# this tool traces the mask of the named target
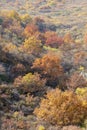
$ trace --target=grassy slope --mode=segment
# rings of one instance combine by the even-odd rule
[[[7,9],[12,10],[12,9],[16,10],[21,13],[26,13],[26,12],[33,16],[39,16],[43,18],[48,22],[53,23],[57,25],[57,31],[60,35],[65,33],[68,32],[72,33],[77,39],[81,39],[83,34],[85,34],[87,25],[87,1],[85,0],[66,0],[66,2],[64,3],[60,3],[55,0],[54,1],[53,3],[48,0],[37,0],[39,1],[33,0],[15,0],[17,2],[15,2],[11,0],[11,2],[6,2],[5,0],[3,1],[1,0],[0,3],[0,9]],[[25,2],[26,1],[28,2]]]

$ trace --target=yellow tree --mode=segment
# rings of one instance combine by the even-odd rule
[[[23,42],[23,47],[24,51],[28,51],[26,52],[34,54],[39,54],[40,53],[42,49],[42,45],[40,40],[39,40],[34,36],[29,37],[27,40],[26,38],[24,44]]]
[[[34,113],[36,113],[34,114],[38,116],[37,117],[51,123],[51,124],[60,126],[69,125],[78,125],[83,123],[86,118],[87,120],[87,99],[85,104],[83,99],[82,101],[82,97],[81,97],[77,95],[71,91],[67,91],[63,92],[61,90],[57,89],[52,89],[54,90],[49,91],[44,99],[43,98],[40,104],[40,107],[35,109]]]

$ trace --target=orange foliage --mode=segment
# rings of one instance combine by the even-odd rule
[[[62,43],[63,45],[63,38],[58,36],[55,32],[49,31],[45,33],[46,41],[46,45],[48,45],[52,47],[59,47]]]
[[[26,26],[24,30],[24,33],[26,37],[27,37],[38,34],[38,27],[37,26],[33,24],[30,24]]]
[[[33,62],[33,67],[31,68],[37,69],[35,70],[41,71],[42,74],[52,77],[54,79],[60,76],[61,74],[62,76],[63,70],[63,69],[60,64],[61,62],[60,57],[56,55],[48,54],[44,55],[42,58],[36,59],[34,63]]]
[[[70,33],[66,33],[68,34],[65,34],[64,39],[64,43],[73,43],[74,41],[72,38],[71,34]]]

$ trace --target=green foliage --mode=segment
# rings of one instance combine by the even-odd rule
[[[0,74],[0,79],[1,81],[5,81],[9,82],[9,80],[8,76],[4,74]]]

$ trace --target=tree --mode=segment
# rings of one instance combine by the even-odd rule
[[[7,43],[9,44],[4,45],[3,50],[5,52],[12,53],[16,51],[17,47],[17,46],[11,43]]]
[[[32,69],[34,69],[38,72],[42,74],[42,76],[47,78],[51,84],[51,81],[56,82],[58,82],[58,78],[63,74],[63,69],[61,65],[60,66],[61,62],[60,56],[58,56],[54,54],[45,54],[42,58],[36,59],[34,63],[33,64]],[[54,84],[55,86],[55,83]]]
[[[8,18],[15,19],[19,21],[20,21],[20,17],[18,13],[14,10],[12,10],[8,12],[7,15]]]
[[[14,84],[17,88],[18,86],[20,91],[21,90],[24,92],[34,92],[44,90],[45,85],[46,81],[46,80],[40,78],[40,75],[38,73],[32,74],[33,73],[29,73],[27,74],[22,77],[20,76],[15,79]]]
[[[36,55],[40,53],[42,49],[42,45],[40,40],[39,40],[34,36],[29,37],[27,40],[26,38],[24,44],[23,42],[23,47],[24,51],[28,51],[26,52],[34,54]]]
[[[23,75],[26,71],[26,69],[24,65],[19,63],[18,64],[13,66],[11,69],[11,75],[13,75],[17,77],[19,75]]]
[[[86,86],[87,82],[86,79],[81,75],[79,74],[81,73],[75,72],[69,77],[69,78],[66,83],[67,88],[74,91],[79,87],[81,88],[82,87],[86,87],[87,85]]]
[[[24,35],[27,37],[32,36],[38,34],[38,27],[36,25],[32,24],[28,24],[25,28],[24,31]]]
[[[79,125],[83,123],[86,118],[87,120],[87,103],[84,104],[84,100],[82,100],[82,98],[71,91],[67,91],[63,92],[62,91],[58,89],[54,89],[54,90],[49,91],[44,99],[43,98],[40,104],[40,107],[35,109],[35,111],[34,112],[37,117],[41,119],[51,123],[51,124],[60,126],[69,125]]]
[[[74,64],[77,65],[86,64],[87,53],[86,50],[82,50],[77,52],[74,54]]]
[[[15,19],[15,20],[12,21],[12,24],[9,25],[8,30],[11,31],[11,34],[16,34],[17,36],[22,38],[23,36],[22,31],[23,33],[23,29],[20,23],[20,22]]]
[[[63,38],[58,36],[55,32],[49,31],[48,30],[45,34],[46,40],[46,45],[57,48],[62,44],[63,44]]]
[[[32,22],[32,19],[30,15],[29,14],[25,14],[20,16],[22,24],[26,25]]]

